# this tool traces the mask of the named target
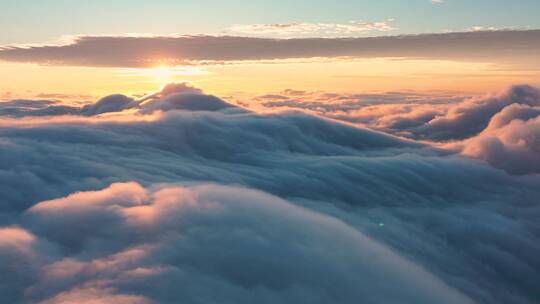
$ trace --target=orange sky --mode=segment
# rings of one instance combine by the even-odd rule
[[[47,66],[32,64],[10,63],[0,63],[0,95],[4,98],[25,98],[44,93],[49,94],[70,94],[100,96],[112,93],[138,94],[153,91],[166,83],[176,81],[188,81],[210,93],[221,95],[228,95],[237,93],[260,94],[288,89],[309,90],[321,90],[335,92],[364,92],[402,90],[406,89],[423,91],[432,90],[447,90],[481,92],[494,91],[515,83],[540,84],[540,74],[536,71],[521,70],[513,67],[492,63],[466,62],[439,60],[376,59],[315,59],[233,63],[225,65],[214,65],[191,67],[171,67],[161,66],[147,69],[86,67]]]

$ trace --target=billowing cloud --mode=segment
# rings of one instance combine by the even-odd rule
[[[488,127],[483,132],[476,136],[471,138],[460,144],[464,154],[485,160],[495,166],[517,174],[540,173],[540,107],[533,107],[526,105],[512,104],[497,114],[492,118]]]
[[[187,83],[171,83],[166,85],[159,91],[142,97],[137,99],[120,94],[114,94],[106,96],[93,103],[87,104],[82,106],[64,105],[59,101],[53,100],[14,100],[0,103],[0,115],[12,117],[47,116],[72,115],[94,116],[107,113],[117,113],[126,110],[135,110],[146,113],[151,113],[157,111],[166,111],[175,109],[179,109],[205,111],[216,111],[234,107],[234,106],[214,96],[205,94],[199,89],[194,87]]]
[[[398,302],[421,303],[535,303],[540,277],[539,207],[540,175],[516,176],[499,169],[497,165],[461,156],[454,151],[475,151],[459,147],[448,150],[426,142],[419,142],[300,111],[252,112],[184,84],[174,84],[138,100],[115,94],[85,108],[108,109],[88,116],[79,109],[72,114],[0,116],[0,238],[0,257],[3,261],[0,302],[84,303],[94,301],[121,303],[208,303],[297,303],[302,302],[379,303]],[[537,111],[533,88],[517,87],[491,100],[530,100],[516,105],[508,104],[488,121],[485,130],[474,136],[496,136],[509,151],[526,146],[534,154]],[[427,107],[409,118],[422,120],[431,115],[444,116],[454,107],[476,109],[468,98],[431,97],[411,92],[390,92],[396,106],[406,106],[409,99]],[[23,108],[29,113],[61,102],[17,101],[10,105]],[[291,90],[259,98],[279,102],[310,93]],[[319,92],[311,95],[335,100],[336,107],[341,96]],[[385,98],[372,95],[370,107],[381,105]],[[436,113],[423,114],[434,104]],[[474,142],[459,141],[469,148]]]
[[[454,107],[451,107],[445,115],[436,117],[420,127],[412,131],[417,137],[438,140],[462,139],[470,137],[481,132],[488,124],[491,118],[507,106],[514,104],[520,104],[532,106],[540,106],[540,92],[535,88],[528,86],[514,86],[507,91],[499,95],[486,98],[474,98],[463,102]]]
[[[2,262],[0,265],[0,270],[3,274],[0,278],[0,298],[2,302],[13,303],[21,302],[20,295],[24,294],[24,290],[36,277],[36,271],[42,261],[40,256],[35,252],[35,248],[37,241],[35,236],[29,232],[19,227],[0,227],[0,258]]]
[[[317,92],[303,92],[292,95],[284,92],[280,95],[273,94],[257,97],[258,102],[263,106],[269,108],[300,108],[324,116],[354,123],[358,125],[417,140],[424,140],[435,145],[451,142],[445,146],[459,151],[466,155],[484,160],[496,167],[518,174],[540,173],[540,155],[537,140],[537,129],[535,118],[540,114],[540,93],[538,89],[525,85],[518,85],[510,88],[499,94],[470,97],[457,95],[450,93],[438,93],[426,94],[410,92],[394,92],[369,95],[348,95]]]
[[[302,109],[323,116],[344,121],[398,135],[417,139],[423,133],[419,132],[418,137],[410,132],[416,128],[421,127],[436,118],[444,116],[452,108],[456,107],[465,101],[471,99],[471,96],[454,92],[425,92],[403,91],[363,94],[345,94],[322,92],[300,92],[287,90],[278,94],[269,94],[256,97],[254,104],[260,104],[263,108],[276,109]],[[424,132],[430,135],[432,133]]]
[[[121,94],[117,94],[113,95],[107,96],[97,101],[96,103],[84,106],[81,110],[81,114],[90,116],[111,112],[117,112],[134,107],[136,104],[135,100]]]
[[[180,110],[180,109],[196,111],[216,111],[234,107],[233,106],[215,96],[211,96],[202,94],[186,93],[175,93],[177,94],[172,94],[162,99],[153,100],[148,102],[143,105],[142,110],[144,112],[152,112],[157,110],[166,111],[177,109]]]
[[[166,187],[147,190],[135,183],[117,184],[98,192],[78,193],[66,198],[38,203],[28,211],[32,228],[60,248],[74,248],[74,241],[79,251],[68,253],[54,262],[43,266],[41,274],[28,291],[28,297],[32,299],[54,299],[43,303],[62,303],[61,299],[68,297],[74,300],[89,297],[96,300],[106,296],[106,301],[138,303],[135,299],[158,303],[170,303],[180,299],[188,303],[208,302],[235,303],[251,303],[255,301],[263,303],[296,303],[305,301],[355,303],[360,297],[367,303],[394,302],[404,299],[416,303],[473,303],[468,298],[419,267],[338,220],[300,208],[280,199],[257,191],[212,185],[189,187]],[[326,250],[329,243],[334,243],[334,250]],[[95,257],[82,257],[91,251]]]
[[[60,102],[53,100],[31,100],[20,99],[3,102],[0,102],[0,116],[11,116],[15,117],[26,116],[49,116],[73,114],[78,113],[77,109],[71,106],[61,104]]]
[[[16,46],[0,48],[0,60],[57,65],[88,66],[145,67],[167,64],[174,65],[195,64],[250,60],[265,60],[322,57],[358,57],[365,58],[386,57],[473,60],[508,62],[525,64],[529,67],[536,63],[536,51],[540,46],[540,30],[503,30],[499,31],[486,31],[359,38],[304,38],[282,39],[224,36],[160,36],[150,37],[124,36],[118,37],[96,36],[82,36],[65,45],[42,45],[23,47]]]

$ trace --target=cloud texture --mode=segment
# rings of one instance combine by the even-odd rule
[[[251,303],[358,303],[359,299],[366,303],[537,303],[540,272],[539,175],[513,175],[480,161],[458,155],[451,150],[297,111],[258,113],[241,108],[189,86],[177,84],[140,99],[113,94],[85,107],[70,107],[70,114],[56,113],[44,117],[35,113],[63,103],[35,101],[14,101],[6,106],[14,110],[0,117],[0,193],[3,200],[0,210],[0,259],[9,262],[0,264],[0,301],[12,303],[90,303],[98,301],[106,303]],[[495,135],[510,151],[532,137],[524,128],[536,129],[535,89],[520,86],[493,99],[527,101],[505,105],[472,140]],[[445,116],[453,107],[469,108],[470,100],[463,103],[439,102],[434,115]],[[290,91],[283,94],[299,96],[306,93]],[[459,141],[469,147],[472,143]]]

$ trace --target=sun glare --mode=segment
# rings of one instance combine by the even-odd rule
[[[182,66],[181,67],[164,65],[159,65],[154,67],[148,68],[136,68],[120,69],[119,74],[126,76],[142,77],[152,81],[153,82],[164,83],[176,81],[187,76],[198,76],[211,74],[210,72],[200,67]]]
[[[147,75],[151,77],[155,78],[161,81],[170,81],[175,74],[175,72],[173,68],[168,66],[156,66],[158,67],[151,68],[146,71]]]

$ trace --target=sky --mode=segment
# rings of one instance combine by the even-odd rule
[[[0,26],[0,44],[25,43],[39,43],[55,41],[63,35],[140,33],[157,34],[168,34],[220,33],[234,24],[309,22],[342,23],[355,20],[372,21],[380,21],[395,19],[391,24],[399,29],[392,33],[402,34],[464,30],[476,26],[503,28],[514,27],[540,27],[537,13],[540,9],[540,2],[533,0],[518,0],[514,1],[488,0],[469,1],[463,0],[446,0],[439,3],[428,0],[401,1],[397,0],[374,1],[356,0],[333,1],[313,0],[309,1],[299,0],[282,2],[278,1],[226,1],[212,0],[190,1],[161,0],[155,1],[133,0],[106,1],[102,0],[88,1],[50,0],[46,1],[12,0],[1,0],[2,8]]]
[[[534,304],[540,303],[540,30],[540,1],[457,0],[303,1],[53,1],[0,1],[0,303],[206,304],[297,303]]]
[[[515,83],[539,83],[538,61],[532,50],[538,45],[538,32],[514,44],[515,31],[534,30],[540,28],[536,13],[540,8],[538,1],[464,1],[456,0],[434,1],[426,0],[404,1],[340,1],[339,6],[331,1],[296,1],[288,2],[266,1],[110,1],[2,1],[0,15],[0,73],[5,80],[0,87],[0,96],[27,97],[42,93],[102,96],[120,90],[128,94],[143,94],[170,81],[188,81],[220,95],[229,95],[240,92],[255,94],[292,89],[349,92],[358,91],[425,90],[449,90],[479,92],[495,91]],[[478,32],[483,31],[509,31],[484,43],[481,37],[451,41],[455,57],[434,50],[449,47],[440,41],[417,41],[417,49],[400,52],[403,47],[397,40],[383,50],[365,55],[351,50],[331,53],[319,51],[320,43],[316,42],[293,54],[251,54],[247,57],[237,54],[228,60],[207,55],[204,62],[182,57],[182,49],[167,49],[164,42],[148,41],[146,51],[122,42],[126,50],[108,45],[108,41],[96,42],[83,54],[70,51],[49,58],[38,49],[32,54],[20,55],[25,52],[4,49],[77,44],[75,40],[98,36],[117,37],[180,37],[184,35],[203,35],[282,39],[322,38],[335,39],[346,37],[357,38],[419,34],[442,34],[452,32]],[[229,49],[261,51],[264,47],[231,42]],[[123,51],[136,59],[150,61],[145,64],[128,64],[120,60]],[[86,58],[94,53],[109,56],[107,62]],[[199,52],[213,48],[213,42],[201,41]],[[361,40],[356,48],[361,49],[373,42]],[[473,52],[465,52],[474,43],[480,47]],[[489,54],[507,49],[508,54]],[[421,50],[426,43],[435,47]],[[225,50],[221,47],[215,50],[216,54]],[[457,79],[468,79],[465,85]],[[30,80],[32,88],[26,86]]]

